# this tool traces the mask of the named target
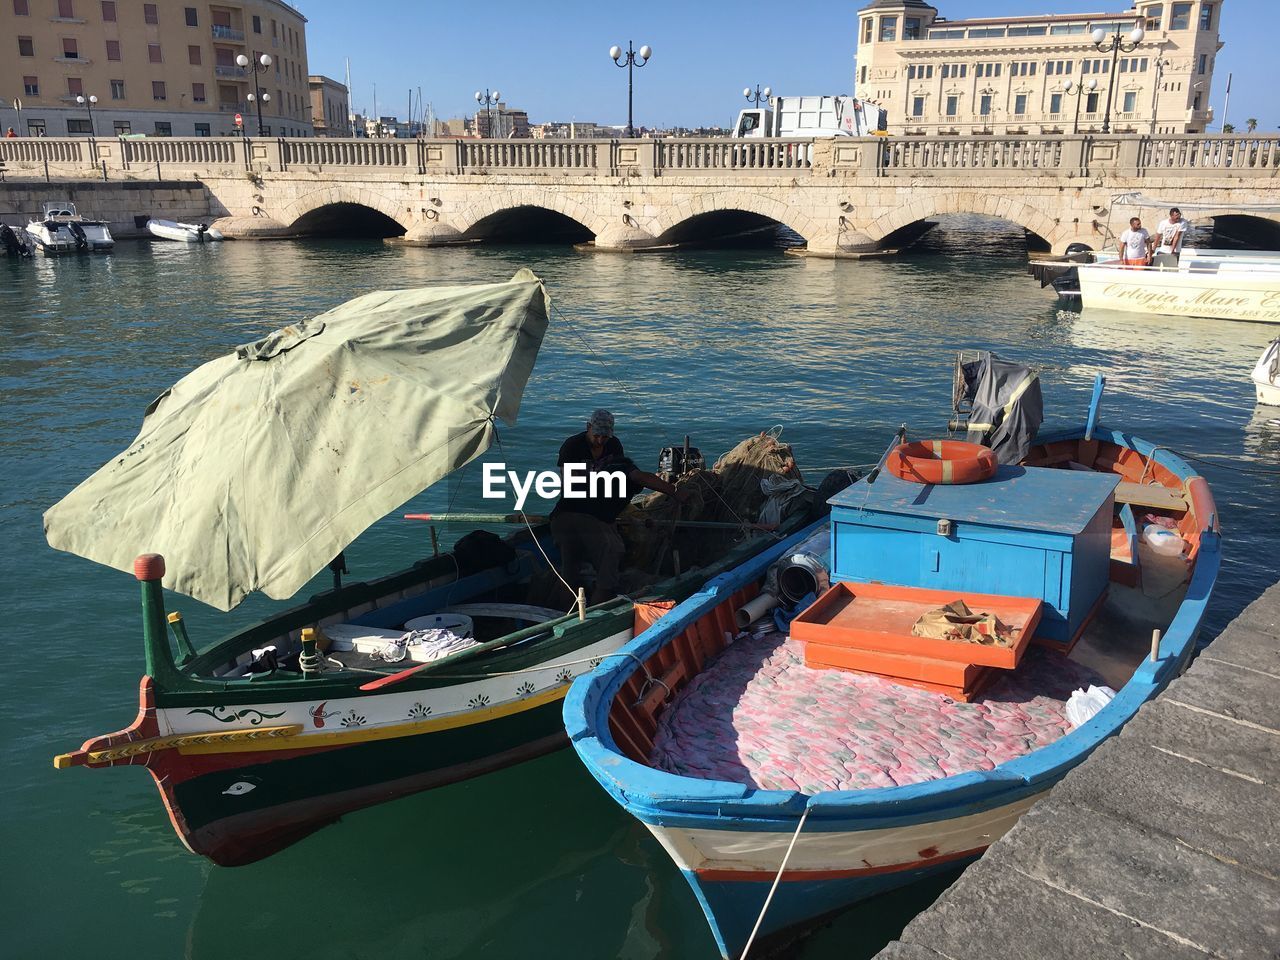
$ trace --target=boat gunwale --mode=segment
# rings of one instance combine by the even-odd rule
[[[617,746],[610,731],[609,714],[621,686],[649,659],[687,626],[727,598],[736,589],[762,574],[779,550],[756,558],[757,562],[716,578],[619,651],[630,655],[576,680],[563,705],[566,728],[581,760],[610,795],[640,821],[667,826],[711,827],[730,819],[736,828],[788,831],[807,807],[811,829],[833,831],[909,824],[999,806],[1046,789],[1085,759],[1100,742],[1117,732],[1149,700],[1180,672],[1191,652],[1218,575],[1221,555],[1217,515],[1200,518],[1202,543],[1182,603],[1160,639],[1160,660],[1144,659],[1108,706],[1085,724],[1051,744],[985,771],[970,771],[920,783],[805,795],[797,791],[759,789],[735,782],[691,778],[660,771],[630,759]],[[1173,452],[1132,435],[1098,425],[1092,438],[1107,440],[1157,461],[1184,482],[1201,475]],[[1083,426],[1038,434],[1034,446],[1084,438]],[[786,544],[799,542],[799,533]]]

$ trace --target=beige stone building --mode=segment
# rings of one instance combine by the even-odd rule
[[[325,137],[351,137],[353,121],[351,114],[348,88],[344,84],[322,75],[315,75],[308,78],[310,93],[312,125],[316,136]]]
[[[859,11],[855,93],[887,108],[891,135],[1051,134],[1101,132],[1109,114],[1111,133],[1203,133],[1213,118],[1210,97],[1215,57],[1220,49],[1219,24],[1223,0],[1142,0],[1123,12],[947,20],[925,0],[873,0]],[[1141,23],[1146,35],[1133,51],[1100,51],[1090,34],[1101,27],[1111,39],[1119,31],[1127,48],[1133,27]]]
[[[257,134],[257,112],[247,95],[261,92],[263,133],[276,136],[312,136],[305,28],[306,17],[280,0],[230,0],[223,2],[168,0],[148,4],[139,0],[0,0],[0,125],[24,136],[74,136],[79,135],[216,136],[233,134],[235,114],[242,114],[246,133]],[[256,74],[235,62],[242,55],[257,63],[264,53],[272,58],[270,66]],[[91,130],[88,106],[76,99],[95,97]]]

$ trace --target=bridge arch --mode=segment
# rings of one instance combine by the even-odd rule
[[[323,214],[329,207],[334,215],[341,216],[343,211],[357,213],[361,210],[374,212],[390,222],[388,235],[402,234],[408,229],[409,211],[400,204],[374,190],[362,187],[336,182],[329,186],[311,191],[298,197],[279,211],[277,218],[291,232],[298,231],[307,232],[308,226],[317,220],[317,214]]]
[[[875,243],[882,243],[893,234],[933,217],[951,214],[971,214],[1002,219],[1013,223],[1040,238],[1047,246],[1054,247],[1062,232],[1058,224],[1035,206],[1025,201],[1005,196],[989,195],[978,201],[974,197],[952,194],[922,198],[884,214],[867,225],[865,232]]]
[[[677,236],[681,228],[710,215],[744,213],[778,223],[791,230],[807,242],[812,242],[822,235],[823,231],[816,221],[798,210],[796,206],[755,192],[720,190],[697,195],[677,203],[664,213],[655,218],[651,226],[651,231],[659,243],[669,242]]]
[[[606,222],[591,207],[553,188],[543,188],[523,190],[508,188],[483,197],[467,206],[447,215],[447,221],[465,237],[471,237],[484,229],[485,222],[514,211],[549,211],[574,223],[593,236],[598,236],[606,230]]]

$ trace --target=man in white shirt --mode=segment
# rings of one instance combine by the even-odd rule
[[[1157,228],[1159,244],[1155,252],[1163,254],[1172,254],[1175,258],[1180,253],[1189,225],[1182,217],[1179,208],[1174,207],[1169,210],[1169,216],[1160,222]]]
[[[1128,265],[1144,266],[1149,264],[1151,247],[1154,241],[1149,232],[1142,227],[1140,218],[1135,216],[1130,219],[1129,228],[1120,235],[1118,251],[1123,264]]]

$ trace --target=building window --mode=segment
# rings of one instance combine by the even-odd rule
[[[101,13],[103,22],[117,22],[116,5],[115,0],[102,0],[101,5]]]
[[[1048,28],[1042,24],[1037,26],[1010,26],[1007,31],[1007,37],[1038,36],[1043,36],[1047,34]]]
[[[1192,7],[1192,3],[1173,3],[1171,6],[1169,30],[1185,30],[1189,28],[1190,24],[1190,16]]]
[[[75,17],[73,0],[58,0],[57,5],[58,17],[62,19],[74,19]]]
[[[955,79],[967,77],[967,64],[943,64],[941,70],[941,77],[944,79]]]
[[[193,102],[202,103],[206,102],[206,91],[205,84],[201,82],[193,82],[192,87],[192,96]]]
[[[262,32],[261,23],[261,19],[259,15],[252,15],[252,29],[254,33],[261,34]]]
[[[1083,23],[1070,23],[1066,24],[1055,24],[1050,27],[1049,34],[1057,36],[1060,35],[1084,35],[1087,31],[1087,24]]]
[[[263,127],[263,136],[272,136],[272,129],[269,125]]]
[[[1049,61],[1046,65],[1046,75],[1071,75],[1073,71],[1073,61],[1067,60],[1059,60],[1057,61]]]
[[[917,96],[912,99],[912,110],[911,115],[916,118],[922,117],[924,113],[925,98],[921,96]]]
[[[1201,53],[1199,57],[1197,73],[1203,76],[1206,72],[1208,57],[1206,53]]]
[[[908,80],[921,79],[930,79],[933,75],[933,65],[912,65],[908,67]]]
[[[1087,113],[1092,114],[1096,113],[1098,109],[1100,93],[1087,93],[1085,109]]]
[[[122,80],[110,80],[110,95],[113,100],[121,100],[125,99],[125,82]]]
[[[46,125],[44,119],[29,119],[27,125],[28,137],[44,137],[46,134]]]
[[[921,31],[921,22],[919,18],[908,17],[904,18],[903,29],[903,40],[915,40],[920,39]]]
[[[193,7],[184,7],[185,17],[185,22],[188,27],[198,27],[198,20],[197,9]]]
[[[947,117],[954,117],[958,115],[959,96],[955,95],[951,95],[946,98],[945,112]]]
[[[879,40],[891,42],[896,40],[897,26],[897,16],[882,16],[880,19],[880,31]]]
[[[984,117],[990,116],[992,112],[993,98],[992,94],[984,94],[980,97],[979,106],[979,114]]]
[[[162,63],[161,47],[160,43],[148,43],[148,58],[150,63]]]
[[[83,95],[83,83],[81,78],[73,77],[67,78],[67,90],[69,96],[74,97]]]
[[[79,59],[78,50],[78,44],[76,39],[70,38],[63,38],[62,44],[63,52],[63,58],[71,60],[75,60]]]
[[[1214,5],[1210,3],[1206,3],[1201,7],[1200,26],[1200,30],[1205,31],[1211,30],[1212,22]]]
[[[1018,116],[1024,116],[1027,111],[1027,102],[1028,98],[1026,94],[1017,94],[1014,99],[1014,113]]]
[[[24,91],[24,95],[32,97],[39,97],[39,85],[37,76],[23,76]]]
[[[153,100],[158,101],[163,101],[167,99],[166,85],[164,81],[152,81],[153,95]]]
[[[171,122],[159,121],[155,121],[155,135],[161,137],[172,137],[172,126]]]
[[[1127,113],[1132,113],[1136,111],[1137,99],[1137,91],[1126,91],[1123,95],[1123,101],[1122,112]]]
[[[860,68],[860,83],[864,85],[867,81],[868,68],[865,65]]]
[[[200,65],[202,62],[201,47],[198,45],[188,45],[189,65]]]
[[[88,135],[92,132],[89,123],[87,119],[67,119],[68,135]]]
[[[972,39],[993,38],[1001,38],[1005,36],[1006,31],[1004,27],[996,28],[973,28],[968,30],[968,37]]]
[[[980,63],[976,65],[975,76],[981,78],[986,78],[1001,77],[1002,64],[998,63]]]
[[[965,33],[964,29],[960,28],[946,29],[938,29],[930,28],[928,35],[929,39],[943,40],[960,39],[964,39]]]
[[[144,21],[147,24],[158,24],[158,11],[157,4],[151,3],[143,3]]]
[[[1159,31],[1161,28],[1163,12],[1163,5],[1157,5],[1145,8],[1144,13],[1146,17],[1146,28],[1148,32]]]
[[[105,40],[106,50],[106,56],[108,61],[121,61],[120,42],[117,40]]]
[[[1028,61],[1026,62],[1014,62],[1010,64],[1011,68],[1010,77],[1016,77],[1035,76],[1037,71],[1037,63]]]
[[[131,123],[128,121],[115,120],[113,124],[115,135],[119,137],[123,136],[127,136],[131,134]]]
[[[1059,93],[1050,94],[1050,106],[1049,113],[1055,115],[1062,113],[1062,105],[1063,95]]]
[[[1194,96],[1193,101],[1193,111],[1197,112],[1201,111],[1202,93],[1197,91]]]
[[[18,16],[29,16],[29,5],[28,0],[13,0],[13,6],[14,14]]]
[[[211,135],[210,123],[195,123],[194,127],[196,136],[201,137],[210,137]]]
[[[19,55],[25,57],[34,57],[34,52],[33,37],[20,37],[18,39],[18,45]]]

